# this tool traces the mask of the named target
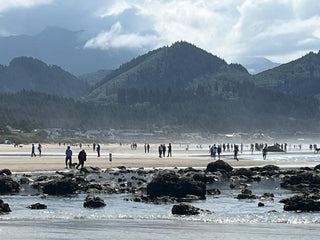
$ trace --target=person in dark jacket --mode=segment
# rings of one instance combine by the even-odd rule
[[[86,157],[87,155],[84,149],[80,151],[78,155],[78,158],[79,162],[77,166],[76,165],[77,170],[80,165],[82,170],[84,166],[84,164],[85,160],[86,162]]]

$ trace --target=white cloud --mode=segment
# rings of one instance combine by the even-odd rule
[[[0,13],[14,8],[30,8],[38,5],[49,4],[54,0],[2,0],[0,3]]]
[[[118,22],[111,27],[110,31],[104,31],[100,33],[95,37],[86,42],[84,48],[99,48],[105,50],[112,48],[144,48],[147,46],[153,45],[157,40],[156,36],[150,35],[142,35],[131,33],[123,33],[121,24]]]
[[[126,1],[120,0],[121,1],[117,0],[119,1],[115,1],[115,3],[111,5],[111,6],[106,9],[108,10],[103,10],[99,11],[98,15],[101,17],[105,17],[114,16],[120,15],[122,13],[126,10],[131,8],[132,6],[128,3]]]

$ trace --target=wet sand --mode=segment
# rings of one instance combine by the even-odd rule
[[[173,148],[172,157],[165,157],[159,158],[157,150],[159,146],[155,144],[151,145],[150,152],[145,154],[143,144],[138,144],[137,150],[132,150],[130,145],[121,145],[117,144],[101,145],[101,155],[98,159],[97,154],[93,149],[91,145],[82,144],[82,148],[87,152],[87,160],[84,166],[89,166],[98,167],[103,169],[124,166],[128,168],[155,168],[186,167],[205,168],[209,163],[215,160],[209,156],[209,147],[204,145],[202,149],[190,145],[189,150],[186,150],[186,145],[173,144]],[[37,145],[35,145],[37,157],[31,157],[31,145],[22,145],[18,148],[11,145],[0,144],[0,169],[7,168],[14,172],[56,171],[65,170],[65,152],[67,145],[47,144],[42,144],[42,157],[38,156]],[[256,157],[255,160],[250,159],[251,152],[245,150],[242,154],[239,154],[239,161],[233,160],[233,152],[223,152],[221,159],[227,162],[234,167],[244,167],[263,166],[268,164],[272,164],[280,166],[296,165],[301,166],[315,166],[316,163],[297,162],[291,163],[285,162],[273,161],[271,156],[268,160],[263,160],[260,152],[253,153]],[[71,147],[73,154],[73,163],[78,163],[77,157],[80,147],[75,145]],[[109,161],[109,153],[112,153],[112,162]],[[314,154],[311,152],[306,152],[306,154]],[[290,154],[297,154],[295,153],[287,153]]]

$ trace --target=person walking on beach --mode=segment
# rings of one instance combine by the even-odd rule
[[[262,151],[263,157],[263,159],[266,160],[267,150],[266,146],[265,149],[264,147]]]
[[[162,147],[163,157],[165,157],[166,151],[166,147],[164,143]]]
[[[38,145],[39,157],[41,157],[42,149],[42,147],[40,143]]]
[[[100,157],[100,146],[101,145],[97,144],[97,152],[98,156],[96,157]]]
[[[238,150],[238,145],[234,145],[234,160],[235,158],[238,162],[239,161],[238,157],[238,153],[239,149]]]
[[[167,157],[170,157],[168,156],[172,157],[172,148],[171,143],[169,143],[168,148],[168,153]]]
[[[79,161],[78,165],[76,167],[77,170],[80,165],[81,167],[80,171],[81,170],[82,170],[84,166],[84,162],[86,161],[86,157],[87,155],[84,149],[80,151],[78,155],[78,159]]]
[[[147,150],[148,154],[150,150],[150,145],[148,143],[147,145]]]
[[[221,151],[222,149],[220,143],[217,148],[218,158],[220,160]]]
[[[72,149],[71,151],[70,146],[67,146],[67,148],[65,154],[66,155],[65,162],[66,168],[68,168],[68,165],[70,169],[72,166]]]
[[[36,157],[35,151],[35,147],[33,143],[32,146],[31,153],[31,157]]]

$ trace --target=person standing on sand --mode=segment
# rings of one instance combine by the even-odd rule
[[[65,163],[67,169],[69,164],[70,169],[72,166],[72,149],[71,151],[70,146],[67,146],[66,153],[65,152],[66,156]]]
[[[40,143],[38,145],[39,157],[41,157],[42,149],[42,147]]]
[[[235,158],[238,162],[239,161],[238,157],[238,153],[239,149],[238,150],[238,145],[234,145],[234,160]]]
[[[100,157],[100,146],[101,145],[97,144],[97,152],[98,156],[96,157]]]
[[[147,150],[148,154],[150,150],[150,145],[148,143],[147,145]]]
[[[163,157],[165,157],[166,151],[166,147],[164,143],[162,147]]]
[[[35,147],[34,144],[32,144],[31,157],[34,157],[32,156],[36,157],[35,151]]]
[[[162,156],[162,145],[163,144],[159,145],[158,150],[159,154],[159,158],[163,157]]]
[[[220,143],[217,148],[218,158],[220,160],[221,151],[222,149]]]
[[[168,148],[168,153],[167,157],[170,157],[168,156],[172,157],[172,148],[171,143],[169,143]]]
[[[78,158],[79,162],[77,166],[76,167],[77,170],[80,165],[81,167],[80,171],[81,170],[82,170],[84,166],[84,162],[86,161],[86,156],[87,156],[85,151],[84,149],[80,151],[78,155]]]
[[[264,147],[262,151],[263,155],[263,159],[266,160],[267,150],[266,146],[265,149]]]

